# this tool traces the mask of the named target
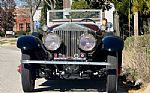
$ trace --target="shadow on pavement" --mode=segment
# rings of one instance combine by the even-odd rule
[[[95,92],[104,92],[106,88],[106,86],[105,81],[91,80],[49,80],[47,81],[40,85],[40,86],[44,86],[44,88],[35,89],[35,92],[51,91],[58,91],[62,92],[69,91],[84,92],[92,92],[90,91]]]
[[[105,92],[106,90],[106,82],[105,80],[101,81],[103,80],[49,80],[45,82],[38,86],[43,87],[41,88],[35,89],[35,93],[36,92],[52,91],[63,92],[68,92],[66,91],[71,92]],[[118,91],[118,93],[128,93],[126,89],[121,86],[119,86]]]

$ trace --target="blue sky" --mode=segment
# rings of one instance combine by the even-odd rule
[[[24,0],[15,0],[17,6],[22,6],[24,4]]]

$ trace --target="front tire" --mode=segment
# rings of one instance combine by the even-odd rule
[[[23,64],[22,62],[21,67],[21,75],[22,87],[24,92],[32,92],[34,90],[35,84],[34,71],[31,65],[29,64]],[[22,54],[22,60],[30,60],[30,55],[26,54]]]
[[[112,55],[108,55],[107,60],[107,62],[111,64],[110,66],[107,66],[108,71],[107,82],[107,92],[110,93],[117,93],[117,89],[118,75],[117,69],[118,67],[118,60],[116,52],[114,56],[114,54]]]

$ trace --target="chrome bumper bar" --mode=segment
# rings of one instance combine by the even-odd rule
[[[44,61],[30,60],[22,60],[21,62],[24,64],[59,64],[64,65],[62,64],[66,65],[64,64],[68,65],[66,64],[70,65],[68,64],[72,65],[70,64],[74,65],[72,64],[77,65],[104,65],[102,66],[112,65],[110,63],[104,62],[84,62],[70,61]]]

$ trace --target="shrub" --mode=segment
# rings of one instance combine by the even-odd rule
[[[22,35],[26,35],[26,32],[24,31],[19,31],[15,32],[15,37],[18,37]]]
[[[4,37],[5,35],[5,33],[1,31],[0,32],[0,37]]]
[[[123,52],[123,64],[124,62],[123,66],[125,70],[133,76],[135,80],[141,79],[146,83],[150,82],[150,75],[149,77],[150,71],[150,35],[145,35],[137,37],[136,47],[134,43],[135,39],[134,37],[127,38],[125,42],[125,48]]]

